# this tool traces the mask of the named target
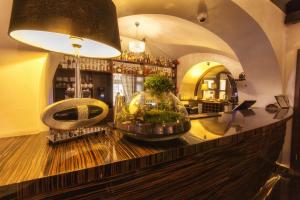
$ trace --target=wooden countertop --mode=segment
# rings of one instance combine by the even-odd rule
[[[223,142],[223,139],[244,133],[247,134],[247,131],[266,127],[289,119],[292,115],[292,110],[288,110],[281,113],[271,114],[262,109],[253,109],[252,111],[229,114],[223,114],[222,116],[205,119],[193,120],[191,130],[179,139],[174,141],[157,144],[143,143],[130,140],[124,137],[121,132],[114,130],[107,134],[90,136],[85,138],[53,146],[49,144],[45,133],[34,135],[6,138],[0,139],[0,189],[9,185],[15,185],[22,183],[44,179],[65,174],[69,174],[74,172],[79,173],[83,170],[97,169],[97,178],[103,178],[113,176],[120,173],[127,172],[131,170],[145,168],[157,164],[170,161],[202,150],[211,146],[208,140],[216,143]]]

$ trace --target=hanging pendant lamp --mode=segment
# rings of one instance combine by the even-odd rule
[[[120,42],[117,18],[116,10],[115,6],[111,0],[14,0],[13,4],[9,31],[9,35],[15,39],[26,44],[47,50],[67,54],[75,54],[71,44],[70,37],[82,38],[82,46],[80,50],[80,55],[87,57],[96,57],[103,58],[116,57],[120,55]]]
[[[130,41],[129,44],[129,51],[135,53],[143,53],[145,50],[145,41],[138,40],[138,31],[140,23],[139,22],[135,22],[136,30],[136,40]]]

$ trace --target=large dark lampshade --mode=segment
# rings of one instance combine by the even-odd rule
[[[24,43],[47,50],[68,54],[74,54],[70,39],[71,35],[82,39],[82,46],[80,50],[80,55],[87,57],[98,57],[106,58],[120,56],[120,42],[117,18],[116,10],[115,6],[111,0],[14,0],[13,5],[9,30],[9,35],[13,38]]]

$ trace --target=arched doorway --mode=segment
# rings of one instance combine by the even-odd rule
[[[192,67],[188,71],[184,76],[183,80],[181,83],[179,97],[188,107],[192,109],[191,114],[198,104],[203,104],[203,112],[223,112],[225,105],[236,105],[238,102],[238,90],[237,85],[233,77],[231,72],[228,68],[221,64],[216,62],[206,61],[196,65]],[[197,110],[194,111],[197,112]]]
[[[233,75],[222,65],[220,65],[211,68],[204,72],[199,79],[196,85],[194,92],[194,96],[197,96],[198,99],[204,99],[214,101],[214,100],[219,101],[230,101],[230,99],[237,91],[236,85],[231,83],[228,77]],[[209,65],[209,62],[207,62],[207,65]]]

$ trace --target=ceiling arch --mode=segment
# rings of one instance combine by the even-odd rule
[[[247,98],[258,99],[257,105],[262,106],[274,101],[274,95],[282,93],[282,87],[280,69],[275,53],[267,36],[263,30],[255,20],[246,12],[240,7],[232,1],[216,0],[206,0],[208,16],[206,22],[201,25],[221,38],[232,48],[244,69],[251,87],[247,88]],[[197,24],[197,19],[199,0],[189,0],[189,2],[178,0],[169,0],[161,1],[155,0],[151,1],[129,0],[125,1],[121,0],[114,0],[118,10],[119,17],[141,14],[158,14],[169,15],[179,17]]]
[[[133,15],[119,18],[118,21],[119,25],[120,35],[129,38],[141,39],[146,39],[147,45],[149,48],[154,49],[154,52],[164,51],[175,59],[189,53],[196,52],[206,52],[217,53],[231,57],[236,59],[235,53],[233,51],[223,40],[209,30],[189,21],[174,16],[155,14],[142,14],[140,15]],[[140,23],[138,30],[135,25],[136,21]]]

